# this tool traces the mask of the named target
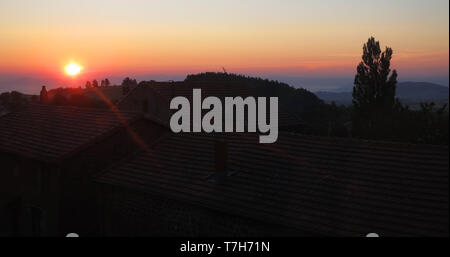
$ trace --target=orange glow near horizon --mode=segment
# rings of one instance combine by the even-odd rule
[[[49,1],[2,0],[0,4],[0,73],[29,73],[50,74],[54,77],[93,79],[100,76],[132,76],[136,74],[184,74],[209,71],[221,71],[224,66],[229,72],[242,73],[286,74],[297,76],[315,76],[352,75],[361,59],[362,45],[373,35],[383,47],[388,46],[394,49],[393,68],[398,70],[400,76],[417,75],[448,75],[449,47],[448,0],[381,0],[377,2],[361,0],[337,1],[316,1],[312,0],[279,2],[274,0],[254,1],[229,0],[225,1],[180,1],[175,5],[163,0],[143,1],[138,0],[120,1],[81,0],[77,1]],[[377,13],[381,6],[391,6],[388,10],[380,12],[378,16],[368,18],[366,9]],[[67,66],[67,60],[77,60],[78,66]],[[82,64],[89,64],[89,69],[83,70]]]

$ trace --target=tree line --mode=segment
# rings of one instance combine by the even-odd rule
[[[92,82],[90,81],[86,81],[85,86],[86,89],[94,88],[98,88],[99,86],[99,84],[97,80],[95,78]],[[107,87],[111,85],[111,84],[108,78],[101,80],[101,82],[100,87]]]

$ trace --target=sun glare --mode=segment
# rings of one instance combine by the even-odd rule
[[[83,67],[78,64],[71,62],[65,66],[65,70],[66,74],[71,76],[75,76],[81,72],[83,68]]]

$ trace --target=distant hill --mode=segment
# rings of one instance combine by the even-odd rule
[[[184,83],[196,83],[200,82],[209,83],[213,85],[228,85],[238,86],[240,85],[254,88],[260,96],[279,96],[279,106],[292,112],[300,112],[306,109],[314,107],[323,103],[315,94],[303,88],[295,88],[285,83],[277,81],[235,74],[218,72],[207,72],[198,74],[188,75],[184,81]]]
[[[438,100],[447,99],[448,101],[449,95],[449,88],[447,87],[436,84],[424,82],[406,82],[402,83],[398,83],[397,94],[400,99],[415,100]]]
[[[405,104],[414,106],[422,102],[430,102],[432,101],[439,104],[444,103],[448,103],[449,99],[449,88],[447,87],[436,84],[424,82],[402,82],[397,84],[397,96],[401,102]],[[351,105],[352,99],[352,92],[329,92],[321,91],[316,93],[316,95],[325,102],[329,103],[333,101],[337,104]]]

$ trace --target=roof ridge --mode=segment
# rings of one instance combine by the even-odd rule
[[[448,145],[439,145],[427,144],[413,143],[382,140],[365,139],[357,138],[340,137],[332,136],[326,136],[310,135],[301,133],[286,131],[280,131],[279,134],[283,134],[285,135],[287,134],[295,136],[304,138],[319,139],[331,140],[344,142],[348,142],[361,143],[361,142],[382,145],[393,145],[398,146],[421,147],[427,147],[443,149],[448,149]]]

